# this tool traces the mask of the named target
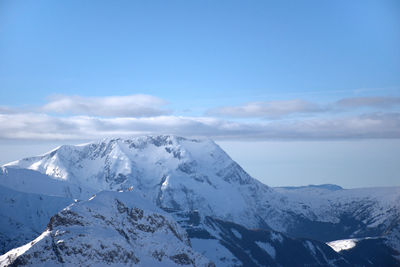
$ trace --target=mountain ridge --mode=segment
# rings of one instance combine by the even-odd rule
[[[71,204],[55,215],[51,217],[46,229],[40,236],[33,241],[21,247],[12,250],[0,257],[0,265],[22,266],[29,265],[41,265],[52,266],[56,265],[79,266],[108,265],[121,266],[125,265],[154,266],[176,266],[180,265],[201,266],[216,266],[200,254],[193,251],[185,231],[181,229],[169,215],[149,203],[133,192],[109,192],[103,191],[88,200]]]

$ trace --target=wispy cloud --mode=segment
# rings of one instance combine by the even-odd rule
[[[359,108],[373,108],[381,110],[385,110],[396,106],[400,106],[400,97],[355,97],[353,98],[344,98],[332,103],[324,104],[320,104],[298,99],[282,101],[251,102],[236,106],[228,106],[211,109],[205,114],[220,117],[241,118],[280,118],[292,115],[311,114],[309,115],[315,114],[333,112],[354,111]]]
[[[400,97],[355,97],[353,98],[347,98],[339,100],[336,104],[341,107],[348,108],[368,107],[387,108],[394,106],[400,106]]]
[[[254,139],[258,140],[279,139],[330,139],[353,138],[400,138],[400,113],[383,114],[379,113],[373,113],[343,118],[293,120],[289,121],[276,121],[252,123],[238,122],[207,117],[192,117],[162,116],[147,118],[103,118],[84,116],[56,117],[44,114],[30,114],[0,114],[0,138],[9,139],[95,139],[107,136],[130,136],[148,134],[174,134],[186,136],[205,136],[217,139]]]
[[[22,112],[20,110],[13,108],[12,108],[5,106],[0,106],[0,114],[10,114]]]
[[[169,111],[162,108],[167,102],[159,98],[146,95],[132,95],[134,96],[116,97],[88,98],[76,96],[61,96],[51,99],[45,106],[29,109],[22,109],[6,107],[0,107],[0,139],[40,139],[44,140],[83,139],[95,139],[110,136],[131,136],[149,134],[173,134],[187,136],[205,136],[216,139],[253,139],[257,140],[280,139],[305,139],[309,140],[322,139],[381,138],[400,138],[400,113],[398,109],[386,110],[390,106],[399,105],[399,98],[382,97],[346,98],[324,106],[301,100],[260,102],[249,103],[242,106],[220,108],[209,112],[207,116],[197,117],[168,115]],[[339,113],[338,110],[353,110],[361,107],[372,107],[372,109],[359,109],[359,112]],[[274,118],[274,120],[234,120],[238,118]],[[323,116],[291,116],[295,114],[323,114]]]
[[[150,95],[137,94],[139,95],[120,96],[98,97],[65,96],[55,96],[51,98],[49,102],[40,108],[39,110],[43,112],[48,112],[64,114],[87,115],[95,116],[114,117],[149,117],[153,116],[166,115],[172,112],[163,107],[168,103],[164,100]]]
[[[248,118],[249,117],[259,117],[274,118],[293,114],[304,113],[310,113],[321,112],[326,109],[314,103],[313,103],[299,99],[294,99],[296,100],[278,101],[254,102],[250,102],[243,105],[237,106],[230,106],[222,107],[210,110],[206,113],[210,115],[232,117]]]

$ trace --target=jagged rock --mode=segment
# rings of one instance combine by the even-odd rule
[[[130,266],[215,266],[210,261],[200,254],[192,250],[190,242],[185,231],[179,227],[169,215],[155,207],[133,192],[122,193],[118,192],[101,192],[90,200],[73,204],[52,217],[45,232],[33,241],[21,247],[12,250],[0,257],[0,265],[21,266],[27,265],[44,266],[52,266],[62,264],[66,266],[97,266],[101,265]]]

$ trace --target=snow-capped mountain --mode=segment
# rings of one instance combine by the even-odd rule
[[[129,139],[109,139],[77,146],[62,146],[42,156],[27,158],[5,165],[9,172],[14,168],[34,170],[51,177],[59,182],[65,182],[64,191],[76,198],[86,199],[87,195],[104,190],[126,190],[131,187],[155,204],[165,210],[173,211],[198,210],[201,214],[241,224],[247,227],[257,227],[285,232],[295,236],[317,238],[323,241],[347,238],[351,235],[357,236],[376,235],[384,233],[392,220],[399,216],[400,204],[400,188],[382,188],[359,190],[345,190],[335,187],[276,188],[272,189],[251,177],[218,146],[211,140],[196,140],[173,136],[147,136]],[[303,229],[309,224],[314,224],[313,228]]]
[[[345,250],[338,253],[323,243],[314,240],[290,238],[281,233],[270,230],[251,230],[237,224],[209,217],[203,217],[197,212],[181,213],[175,214],[186,231],[180,228],[170,216],[133,192],[111,192],[103,191],[88,200],[72,204],[51,218],[46,230],[33,241],[0,256],[0,266],[22,266],[26,265],[51,266],[62,264],[66,266],[91,266],[95,265],[130,266],[173,266],[177,265],[214,266],[213,261],[218,266],[351,266],[357,264],[364,266],[396,266],[398,262],[395,257],[396,253],[380,239],[368,240],[356,240],[361,245],[353,246],[356,252]],[[336,247],[341,244],[348,241],[336,241]]]
[[[166,210],[200,210],[203,214],[233,221],[252,227],[256,227],[267,224],[262,217],[258,216],[260,205],[273,198],[273,191],[267,186],[252,178],[217,145],[210,140],[193,140],[172,136],[147,136],[138,138],[126,139],[108,139],[80,146],[62,146],[44,155],[37,157],[28,158],[5,165],[7,169],[16,168],[33,170],[49,176],[59,181],[64,181],[80,188],[82,192],[87,192],[82,188],[88,188],[94,193],[104,190],[126,190],[131,187],[158,206]],[[73,190],[69,190],[75,198],[85,199],[86,194],[82,195]]]
[[[53,266],[62,264],[64,266],[101,266],[106,265],[123,266],[214,266],[214,264],[200,254],[192,250],[189,240],[185,231],[178,226],[170,216],[136,194],[132,192],[109,192],[103,191],[89,200],[72,204],[51,218],[46,230],[38,237],[30,243],[10,251],[0,257],[0,265],[22,266],[26,265],[45,266]]]
[[[62,146],[41,156],[27,158],[4,165],[0,172],[0,185],[23,192],[86,200],[92,195],[104,190],[123,191],[131,190],[151,203],[168,212],[185,228],[193,242],[194,248],[218,263],[218,266],[232,266],[252,262],[262,266],[249,249],[239,241],[226,234],[232,228],[219,226],[232,223],[244,228],[242,232],[252,236],[256,234],[249,229],[259,228],[263,231],[279,231],[284,239],[291,240],[310,257],[308,263],[317,264],[347,263],[357,259],[347,255],[360,248],[337,253],[322,243],[341,239],[374,237],[376,241],[363,241],[358,244],[367,244],[372,250],[382,242],[395,249],[395,253],[388,253],[389,260],[399,251],[400,243],[399,227],[400,219],[400,187],[356,189],[347,190],[334,185],[275,188],[271,188],[251,177],[218,146],[212,141],[207,139],[201,140],[187,139],[180,137],[163,135],[161,136],[149,136],[127,139],[105,139],[100,141],[77,146]],[[182,219],[182,214],[199,214],[202,219],[199,225],[193,225]],[[301,238],[305,238],[325,253],[316,258],[310,254],[313,250],[304,243]],[[275,243],[264,233],[264,241],[271,245],[276,253],[283,256],[284,248]],[[192,234],[201,229],[209,234],[219,227],[218,234],[214,234],[215,238],[200,238]],[[263,241],[252,239],[252,243],[260,241],[260,246],[252,245],[256,254]],[[224,258],[217,257],[209,251],[220,251]],[[271,261],[279,262],[280,258],[271,257]],[[243,261],[242,254],[252,260]],[[263,251],[270,249],[266,244]],[[358,259],[357,264],[366,259]],[[334,256],[326,258],[331,252]]]

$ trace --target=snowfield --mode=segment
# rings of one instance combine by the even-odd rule
[[[327,244],[331,247],[337,252],[341,251],[342,250],[347,250],[352,248],[356,246],[357,239],[346,239],[344,240],[339,240],[328,242]]]

